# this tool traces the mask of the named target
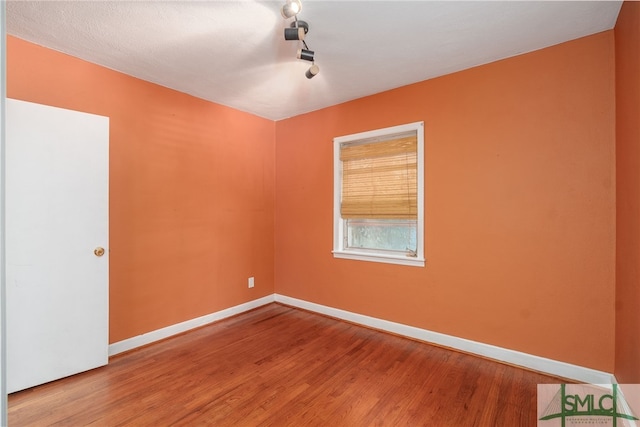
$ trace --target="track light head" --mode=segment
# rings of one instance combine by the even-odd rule
[[[290,28],[284,28],[284,36],[285,40],[298,40],[303,41],[306,34],[309,30],[309,26],[307,22],[299,20],[296,20],[291,23]]]
[[[284,36],[285,40],[304,40],[305,33],[304,28],[299,27],[301,28],[285,28],[284,31]]]
[[[297,58],[312,62],[314,61],[314,51],[313,51],[306,49],[298,49],[297,54]]]
[[[301,11],[302,6],[300,0],[287,0],[284,6],[282,6],[281,11],[282,16],[286,19],[290,18],[296,15]]]
[[[305,72],[305,77],[306,75],[307,79],[311,79],[316,76],[319,72],[320,71],[318,66],[314,64]]]

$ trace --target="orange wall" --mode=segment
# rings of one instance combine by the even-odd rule
[[[609,31],[553,47],[371,96],[276,123],[276,292],[296,298],[609,372],[614,366],[615,171],[614,31]],[[332,258],[332,137],[422,120],[425,124],[426,267],[420,268]]]
[[[615,364],[615,375],[619,382],[626,383],[640,383],[640,192],[640,2],[624,2],[615,29],[616,75],[616,102],[617,212],[616,325]]]
[[[118,341],[233,306],[274,292],[274,202],[275,126],[274,122],[177,92],[11,37],[7,37],[7,97],[109,116],[110,126],[110,343]],[[256,287],[248,290],[246,279],[255,275]]]
[[[541,356],[611,372],[614,365],[615,180],[614,37],[610,31],[535,52],[430,80],[275,123],[182,94],[8,36],[7,71],[8,97],[110,116],[111,139],[110,195],[111,201],[111,343],[273,293],[281,294]],[[420,268],[333,259],[332,254],[332,137],[421,120],[425,120],[426,182],[426,268]],[[245,279],[256,276],[256,288],[248,291]]]

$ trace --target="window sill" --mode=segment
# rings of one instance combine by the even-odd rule
[[[425,258],[418,258],[385,254],[374,254],[366,252],[348,251],[333,250],[332,252],[335,258],[356,260],[374,262],[422,267],[425,267]]]

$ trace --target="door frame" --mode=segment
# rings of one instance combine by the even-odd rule
[[[6,302],[5,259],[5,145],[5,110],[6,88],[6,43],[5,18],[6,2],[0,2],[0,425],[8,425],[8,403],[6,381]]]

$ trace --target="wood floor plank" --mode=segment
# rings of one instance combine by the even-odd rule
[[[563,380],[381,332],[278,304],[272,304],[112,358],[108,366],[9,395],[9,426],[201,426],[457,426],[534,426],[536,422],[536,388],[538,383],[559,383]]]

